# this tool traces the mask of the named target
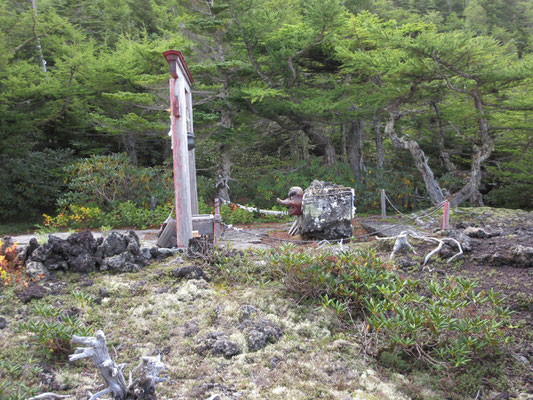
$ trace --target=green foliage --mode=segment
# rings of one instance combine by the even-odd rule
[[[109,228],[134,227],[141,229],[145,229],[149,227],[158,227],[168,216],[172,210],[172,206],[167,203],[157,206],[155,209],[143,208],[137,206],[131,201],[120,203],[114,203],[109,211],[104,211],[97,206],[87,207],[72,205],[54,217],[44,214],[44,218],[43,225],[45,229],[53,229],[64,228],[79,229],[96,228],[104,226]]]
[[[56,201],[62,190],[64,177],[63,167],[72,160],[72,152],[67,150],[52,150],[48,149],[41,152],[32,152],[23,157],[10,157],[0,154],[0,161],[3,167],[3,178],[0,183],[0,220],[12,220],[32,217],[40,213],[52,210]]]
[[[305,189],[314,179],[326,181],[354,188],[355,192],[355,205],[359,212],[365,212],[378,210],[380,206],[380,189],[385,189],[388,195],[399,209],[408,210],[421,208],[429,205],[422,195],[426,191],[414,171],[384,171],[372,168],[368,168],[364,174],[361,181],[356,181],[349,165],[345,163],[338,163],[335,167],[330,168],[323,165],[320,158],[312,158],[295,164],[287,165],[278,161],[266,159],[267,163],[243,168],[235,168],[234,175],[238,182],[232,186],[233,199],[238,202],[253,202],[254,206],[269,208],[276,204],[276,197],[285,198],[290,187],[299,186]],[[415,196],[415,192],[419,192],[419,196]],[[268,161],[273,161],[269,165]]]
[[[171,169],[135,167],[125,154],[115,154],[107,156],[95,156],[75,162],[66,169],[68,191],[63,194],[57,203],[60,208],[68,206],[95,206],[109,210],[117,204],[130,202],[139,207],[150,207],[152,196],[161,204],[171,200],[173,191]]]
[[[32,340],[39,346],[44,356],[49,359],[53,358],[60,359],[65,358],[72,350],[70,342],[73,335],[84,336],[89,336],[93,333],[92,328],[88,326],[78,317],[69,315],[63,308],[44,304],[34,304],[33,311],[38,317],[21,322],[17,328],[19,332],[26,331],[33,334]]]
[[[254,213],[238,208],[231,209],[229,205],[223,203],[220,207],[220,213],[223,221],[227,224],[233,225],[234,224],[249,224],[253,221],[254,217]]]
[[[270,262],[283,272],[282,279],[288,291],[299,297],[303,296],[320,300],[323,306],[332,308],[339,315],[349,320],[357,314],[365,318],[368,330],[376,333],[375,345],[378,352],[389,351],[401,351],[438,367],[461,367],[474,360],[493,355],[507,340],[505,336],[505,322],[511,311],[503,307],[500,295],[492,290],[488,292],[476,290],[478,284],[465,278],[448,276],[444,279],[417,280],[405,279],[392,270],[391,266],[377,258],[374,250],[370,249],[353,251],[349,250],[336,253],[296,251],[293,246],[282,246],[270,256]]]

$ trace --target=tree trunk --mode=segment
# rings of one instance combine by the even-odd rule
[[[384,161],[385,157],[384,155],[383,138],[382,133],[380,128],[381,126],[381,122],[380,118],[376,115],[374,122],[374,137],[376,146],[377,168],[382,170],[384,167]]]
[[[319,148],[324,152],[325,160],[325,165],[329,167],[335,165],[337,161],[336,151],[330,138],[320,133],[318,133],[316,129],[309,125],[304,125],[302,129],[305,134],[310,140],[314,146]]]
[[[217,197],[228,202],[230,201],[229,190],[229,182],[231,178],[231,167],[232,165],[230,160],[229,147],[223,143],[220,147],[220,162],[219,166],[218,171],[215,178],[215,185],[216,193]]]
[[[134,133],[128,133],[122,135],[124,148],[130,159],[132,164],[136,166],[137,164],[138,166],[137,147],[137,141]]]
[[[439,132],[439,156],[445,168],[448,172],[452,174],[456,174],[457,170],[456,166],[452,162],[448,153],[445,149],[444,140],[444,128],[440,114],[437,105],[432,100],[431,105],[435,112],[437,116]]]
[[[473,89],[469,94],[474,100],[474,106],[479,114],[478,123],[479,137],[481,141],[481,147],[476,146],[474,155],[472,157],[472,163],[470,167],[470,175],[464,187],[453,195],[450,201],[451,207],[456,207],[463,202],[470,199],[473,205],[483,205],[483,199],[479,190],[479,186],[481,182],[481,164],[491,156],[494,145],[489,132],[489,125],[485,116],[485,111],[481,97],[477,89]]]
[[[421,174],[425,184],[428,194],[433,205],[440,204],[445,198],[439,184],[436,180],[432,171],[427,161],[428,161],[423,151],[415,140],[402,138],[398,137],[395,131],[395,123],[399,117],[395,112],[391,112],[385,127],[385,132],[390,138],[395,148],[397,148],[409,150],[415,162],[416,167]]]
[[[32,19],[33,17],[33,33],[37,44],[36,45],[43,72],[43,73],[47,73],[46,61],[44,58],[43,52],[42,50],[40,38],[37,34],[35,29],[37,23],[36,19],[37,15],[37,8],[35,0],[31,0],[31,4],[33,12]]]
[[[355,177],[357,181],[361,182],[362,177],[362,173],[364,169],[364,164],[362,148],[362,139],[364,131],[364,123],[360,120],[350,122],[350,127],[347,138],[348,155],[349,163],[351,167]]]
[[[342,161],[346,163],[347,161],[348,163],[347,143],[346,126],[345,124],[341,124],[341,143],[342,157]]]
[[[479,92],[474,88],[470,93],[474,100],[474,105],[479,114],[478,123],[479,136],[481,141],[481,146],[476,148],[472,158],[470,174],[468,181],[460,191],[453,195],[450,201],[450,205],[455,207],[465,201],[470,199],[474,205],[483,205],[483,201],[479,189],[481,181],[481,164],[491,155],[493,148],[493,142],[490,136],[488,123],[486,119],[483,104]]]

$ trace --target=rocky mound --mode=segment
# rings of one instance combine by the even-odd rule
[[[130,272],[139,270],[149,264],[150,260],[163,258],[171,255],[176,252],[170,249],[148,248],[141,248],[139,238],[133,230],[125,234],[113,232],[105,238],[95,239],[90,231],[74,233],[65,240],[50,234],[47,243],[40,245],[34,237],[19,256],[26,267],[26,272],[31,279],[47,279],[52,274],[57,271],[88,273],[96,270],[103,271],[108,270],[114,272]]]

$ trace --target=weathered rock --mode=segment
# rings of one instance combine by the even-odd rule
[[[159,259],[169,257],[179,253],[179,249],[177,248],[159,248],[155,247],[156,251],[156,257]]]
[[[122,253],[126,252],[129,244],[128,240],[125,235],[123,235],[117,232],[113,232],[107,236],[102,243],[96,250],[96,256],[101,258],[105,258],[115,256]]]
[[[251,315],[257,312],[257,310],[254,306],[250,305],[244,305],[240,307],[240,314],[239,319],[240,321],[244,321],[250,319]]]
[[[202,268],[198,266],[193,265],[191,266],[186,266],[180,267],[174,270],[169,274],[174,277],[180,279],[202,279],[208,282],[210,281],[209,277],[205,273]]]
[[[218,356],[223,356],[227,358],[230,358],[240,353],[241,351],[237,344],[229,340],[229,339],[224,332],[216,332],[216,331],[208,334],[202,345],[197,348],[197,352],[200,354],[205,354],[205,352],[210,351],[213,355]]]
[[[184,326],[184,336],[187,337],[195,336],[199,331],[200,329],[199,324],[197,320],[193,319],[194,320],[187,321]]]
[[[351,237],[352,233],[353,203],[354,197],[352,189],[329,183],[314,180],[311,185],[304,191],[302,213],[303,211],[302,226],[302,234],[307,238],[331,240]]]
[[[489,238],[489,233],[482,229],[482,228],[470,226],[465,229],[464,230],[464,234],[472,238],[477,238],[482,239]]]
[[[36,238],[31,238],[28,245],[25,247],[20,256],[20,258],[23,264],[25,264],[30,256],[32,255],[33,251],[39,247],[39,244]]]
[[[75,258],[71,260],[69,264],[70,266],[70,270],[74,272],[86,273],[93,272],[96,268],[96,258],[88,253],[82,253]]]
[[[529,247],[518,245],[511,249],[512,254],[513,256],[513,260],[516,265],[520,267],[528,268],[533,267],[533,247]]]
[[[448,236],[455,239],[460,243],[462,248],[464,252],[468,252],[472,251],[472,242],[471,238],[464,233],[464,231],[460,230],[451,230],[448,232]]]
[[[33,278],[41,276],[48,278],[50,272],[58,270],[70,271],[82,273],[88,273],[97,269],[118,272],[125,272],[136,271],[149,264],[150,252],[142,252],[139,243],[139,239],[135,232],[131,231],[124,235],[114,232],[104,240],[100,237],[97,241],[89,230],[73,234],[65,240],[50,234],[48,242],[36,248],[28,253],[26,265],[28,275]]]
[[[261,350],[269,344],[276,343],[283,334],[281,327],[269,321],[263,320],[257,322],[249,320],[244,320],[239,326],[244,333],[246,337],[249,351],[251,352]]]
[[[97,242],[93,236],[91,231],[87,230],[82,232],[78,232],[71,235],[65,241],[69,248],[65,252],[72,256],[77,256],[88,253],[94,255],[97,248]]]
[[[42,262],[36,261],[31,261],[26,263],[26,273],[30,279],[34,280],[43,279],[41,278],[48,279],[50,275],[50,274],[48,270],[44,265]]]
[[[17,296],[21,302],[25,304],[34,299],[40,299],[44,297],[47,293],[46,289],[42,286],[37,283],[31,283],[27,288],[23,290],[16,293]]]
[[[48,242],[42,245],[41,245],[33,251],[31,257],[29,258],[33,261],[45,262],[50,256],[52,253],[52,249],[53,247],[51,243]]]
[[[128,252],[124,252],[117,255],[110,257],[105,258],[102,262],[100,267],[100,271],[108,270],[112,272],[132,272],[139,271],[144,264],[138,264],[141,260],[137,258],[132,254]]]

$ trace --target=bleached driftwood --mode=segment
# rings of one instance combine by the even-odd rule
[[[155,399],[155,385],[165,380],[157,375],[167,367],[162,363],[160,355],[153,357],[143,357],[141,363],[137,366],[133,372],[139,376],[132,382],[132,374],[130,373],[129,385],[126,385],[123,370],[126,364],[116,364],[111,358],[107,348],[105,336],[102,330],[98,330],[94,337],[87,337],[73,336],[72,343],[80,344],[88,347],[81,347],[76,349],[74,354],[69,356],[69,361],[73,361],[84,358],[91,358],[97,367],[107,384],[107,388],[91,396],[89,400],[94,400],[106,394],[111,394],[113,399],[118,400],[126,400],[130,399],[145,400],[150,400]]]
[[[389,257],[389,260],[393,258],[395,254],[404,248],[407,248],[413,251],[413,253],[417,254],[413,247],[408,241],[408,237],[410,236],[415,239],[427,241],[434,243],[437,243],[437,247],[430,252],[426,255],[424,260],[423,265],[426,265],[430,258],[441,250],[446,241],[451,242],[456,244],[459,250],[454,256],[447,260],[448,263],[457,257],[463,254],[463,251],[460,243],[456,239],[445,237],[447,238],[438,238],[426,236],[421,236],[409,231],[402,231],[398,236],[381,238],[376,236],[376,239],[383,240],[390,240],[394,239],[395,241],[392,252]]]
[[[39,395],[34,397],[29,398],[26,400],[48,400],[65,399],[71,397],[70,395],[60,395],[53,393],[43,393]]]

